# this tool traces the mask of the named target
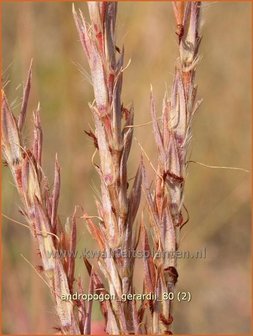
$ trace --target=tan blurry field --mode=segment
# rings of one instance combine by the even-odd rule
[[[93,121],[87,104],[93,100],[92,88],[87,77],[88,66],[79,42],[73,20],[70,3],[15,3],[7,2],[2,5],[3,18],[2,29],[4,82],[10,81],[5,90],[15,111],[19,112],[22,92],[22,83],[26,75],[31,57],[34,61],[32,97],[30,103],[28,121],[32,119],[31,113],[40,101],[42,122],[44,133],[44,153],[43,162],[47,175],[52,179],[54,153],[57,152],[62,170],[62,189],[60,203],[60,214],[62,221],[71,214],[75,205],[80,203],[91,215],[96,213],[93,195],[99,187],[97,175],[92,166],[90,159],[94,151],[93,145],[84,132]],[[175,333],[246,333],[250,331],[251,284],[250,269],[250,174],[236,170],[212,169],[190,163],[186,184],[186,203],[190,216],[190,222],[183,228],[181,249],[195,251],[206,247],[206,260],[180,260],[178,290],[186,290],[192,293],[191,303],[175,303]],[[210,165],[239,167],[250,169],[251,99],[251,4],[246,2],[204,2],[203,10],[202,42],[200,52],[202,59],[197,70],[198,94],[204,101],[194,121],[191,159]],[[131,63],[124,75],[123,100],[126,104],[135,103],[135,124],[150,122],[149,103],[150,83],[153,87],[158,108],[161,104],[166,85],[170,89],[177,52],[172,9],[169,3],[162,2],[120,3],[117,26],[119,46],[123,43],[126,50],[125,65],[131,58]],[[22,258],[21,253],[34,264],[38,263],[28,230],[3,218],[3,309],[4,333],[39,333],[51,331],[57,324],[48,289],[35,272]],[[19,200],[7,168],[3,167],[2,210],[4,214],[16,220],[23,220],[18,211]],[[152,161],[157,157],[151,125],[136,128],[135,134]],[[78,249],[94,247],[94,242],[85,228],[84,222],[80,220],[78,224]],[[139,145],[134,141],[129,163],[129,175],[134,174],[140,155]],[[77,274],[87,275],[81,260],[77,265]],[[96,320],[101,319],[98,304],[93,315]],[[32,139],[32,129],[27,127],[27,140]],[[76,7],[82,8],[86,12],[86,4],[76,3]]]

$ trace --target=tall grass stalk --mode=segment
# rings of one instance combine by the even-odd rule
[[[11,110],[6,97],[2,91],[2,148],[3,156],[12,173],[22,204],[20,211],[28,223],[30,228],[31,233],[37,243],[42,264],[37,267],[38,271],[43,273],[47,284],[51,291],[55,304],[56,311],[60,322],[60,330],[65,334],[69,333],[80,334],[80,329],[79,322],[74,313],[75,302],[71,301],[67,302],[62,300],[62,295],[66,295],[71,294],[73,289],[75,264],[73,259],[67,258],[64,260],[51,258],[48,253],[61,249],[70,249],[75,250],[76,240],[76,230],[75,213],[71,219],[68,219],[64,228],[61,224],[57,212],[60,193],[60,168],[56,155],[53,190],[50,191],[48,180],[44,174],[42,167],[42,131],[40,119],[40,108],[39,106],[33,114],[34,130],[33,142],[31,148],[28,148],[22,132],[25,121],[31,83],[32,71],[31,66],[24,90],[22,105],[18,120],[14,115]],[[82,311],[83,316],[86,311]]]
[[[85,214],[89,229],[97,241],[101,250],[106,252],[107,258],[99,259],[98,263],[106,279],[110,295],[115,298],[108,307],[108,316],[106,329],[108,333],[115,334],[133,332],[137,333],[140,331],[137,316],[137,311],[135,303],[130,301],[121,302],[122,294],[132,293],[134,289],[132,284],[134,261],[132,257],[124,258],[120,257],[120,251],[129,251],[136,248],[138,241],[134,234],[133,227],[135,218],[140,202],[142,174],[141,163],[137,171],[132,189],[128,192],[128,185],[127,162],[131,147],[133,132],[133,121],[133,108],[126,108],[121,101],[122,80],[123,74],[124,48],[119,49],[116,45],[115,36],[115,29],[117,6],[117,2],[89,2],[88,6],[91,24],[89,26],[80,11],[78,15],[73,8],[73,14],[83,48],[89,63],[94,92],[95,100],[90,106],[93,115],[95,126],[95,133],[91,130],[87,133],[94,139],[101,163],[96,167],[101,181],[101,199],[97,203],[99,218],[97,225]],[[114,251],[119,254],[112,258]]]
[[[200,2],[179,2],[172,2],[177,25],[178,46],[179,56],[176,63],[173,83],[170,96],[166,93],[163,102],[161,124],[158,124],[155,104],[153,94],[151,90],[151,113],[153,125],[153,132],[158,151],[158,164],[156,170],[156,181],[153,191],[148,186],[148,182],[144,170],[144,191],[146,198],[150,220],[146,230],[152,234],[146,234],[145,242],[146,248],[153,250],[158,257],[146,260],[146,270],[145,279],[146,291],[152,289],[160,299],[165,294],[174,293],[176,283],[178,278],[176,252],[178,250],[181,230],[186,223],[183,213],[187,213],[184,203],[184,188],[187,164],[188,153],[191,137],[191,126],[194,115],[201,101],[196,101],[197,88],[195,82],[195,76],[196,66],[199,60],[198,51],[201,39],[199,33],[200,9]],[[152,333],[169,333],[173,319],[172,312],[173,300],[152,301],[150,312],[152,316]]]

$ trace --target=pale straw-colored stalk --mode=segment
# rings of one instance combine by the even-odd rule
[[[59,250],[70,250],[74,253],[76,246],[76,227],[75,212],[72,217],[68,219],[64,227],[61,224],[57,212],[60,193],[60,169],[56,155],[55,163],[54,182],[52,190],[50,190],[48,181],[42,169],[42,130],[41,126],[39,106],[33,114],[33,121],[34,125],[33,132],[33,142],[31,148],[27,147],[22,132],[26,117],[27,107],[31,84],[32,70],[30,66],[27,82],[25,83],[21,111],[17,119],[12,112],[7,100],[6,94],[2,91],[2,113],[1,117],[2,129],[2,149],[3,157],[12,173],[13,179],[21,200],[22,206],[20,211],[29,225],[30,231],[37,244],[42,265],[38,266],[36,271],[43,279],[50,289],[55,303],[56,312],[59,319],[59,329],[62,334],[79,334],[83,332],[84,322],[88,323],[86,316],[85,306],[77,307],[77,303],[71,300],[63,300],[73,291],[74,281],[75,260],[67,255],[64,259],[59,258],[55,258],[55,253]]]
[[[188,150],[191,138],[191,128],[193,117],[200,103],[196,98],[197,88],[195,82],[195,71],[199,59],[198,50],[201,39],[199,34],[200,12],[200,1],[184,2],[178,1],[172,3],[174,10],[177,26],[179,56],[176,63],[173,83],[170,96],[165,94],[162,111],[161,124],[158,123],[154,99],[151,90],[151,113],[153,124],[153,132],[158,150],[158,165],[156,171],[156,181],[154,189],[149,189],[146,175],[144,170],[144,190],[147,202],[150,221],[145,230],[151,230],[151,234],[146,234],[145,243],[146,248],[153,250],[156,254],[155,258],[146,260],[146,271],[145,282],[146,290],[151,290],[155,292],[158,298],[163,298],[164,294],[174,293],[178,275],[176,253],[179,247],[180,231],[185,223],[184,212],[187,213],[184,203],[184,188],[187,164]],[[173,300],[164,300],[150,302],[150,310],[152,318],[152,328],[148,331],[157,334],[164,333],[171,333],[172,313]]]
[[[99,219],[97,224],[85,213],[84,217],[91,232],[97,241],[101,251],[106,253],[107,257],[98,259],[99,265],[106,279],[110,295],[116,298],[111,300],[111,304],[109,308],[106,329],[109,334],[130,333],[137,333],[139,329],[137,318],[137,312],[135,303],[130,301],[121,302],[122,295],[132,293],[134,289],[132,284],[134,260],[131,256],[127,257],[122,256],[129,251],[133,251],[136,247],[138,238],[135,234],[134,227],[135,217],[139,206],[141,191],[142,169],[140,163],[132,188],[128,192],[127,162],[132,142],[133,130],[132,126],[133,122],[133,108],[127,109],[123,104],[121,100],[122,81],[123,73],[124,48],[120,49],[116,46],[115,35],[115,29],[117,9],[117,2],[88,2],[90,25],[86,22],[81,11],[77,13],[73,7],[73,14],[82,45],[89,64],[95,99],[90,106],[93,115],[95,127],[95,133],[91,130],[87,133],[92,137],[99,155],[99,165],[95,165],[99,175],[101,184],[101,199],[97,201]]]

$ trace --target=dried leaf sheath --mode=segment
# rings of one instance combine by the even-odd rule
[[[98,205],[98,212],[102,220],[96,226],[86,214],[88,226],[95,237],[101,249],[109,254],[118,251],[122,253],[135,249],[133,231],[133,226],[140,202],[142,173],[142,163],[138,169],[132,190],[128,192],[127,162],[132,142],[133,128],[124,128],[133,124],[133,109],[126,109],[121,102],[121,97],[123,70],[124,50],[119,50],[115,41],[115,28],[117,8],[117,2],[88,2],[90,25],[85,21],[81,12],[77,13],[73,7],[73,14],[81,42],[90,67],[95,99],[95,103],[90,106],[93,115],[95,126],[95,134],[100,160],[100,165],[97,169],[100,177],[101,185],[101,201]],[[119,301],[122,295],[133,292],[132,280],[134,259],[130,257],[122,257],[115,254],[114,258],[109,257],[99,261],[101,269],[107,281],[111,294],[115,294]],[[135,317],[133,309],[137,310],[128,302],[124,303],[115,300],[111,302],[114,319],[107,319],[107,333],[125,333],[132,332],[136,329],[134,321]],[[118,323],[112,326],[114,320]],[[92,132],[88,132],[93,138]]]

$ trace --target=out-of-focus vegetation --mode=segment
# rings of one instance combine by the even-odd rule
[[[6,86],[6,92],[15,111],[19,112],[22,82],[25,78],[31,58],[34,58],[32,98],[29,105],[30,112],[27,123],[32,120],[31,112],[41,101],[42,119],[44,134],[44,170],[52,179],[54,153],[57,152],[62,169],[62,189],[60,205],[60,213],[62,221],[73,212],[74,205],[81,204],[91,215],[96,213],[93,195],[98,188],[98,179],[90,160],[94,150],[93,145],[84,132],[93,121],[87,103],[93,100],[92,91],[86,72],[88,67],[74,26],[70,3],[57,3],[7,2],[2,4],[3,12],[2,32],[4,81],[10,81]],[[210,169],[191,163],[189,167],[186,188],[186,203],[190,216],[190,222],[183,228],[181,249],[194,251],[206,247],[207,255],[205,260],[180,260],[178,290],[186,290],[192,293],[191,303],[175,303],[175,332],[180,333],[248,333],[250,325],[250,174],[219,169]],[[212,165],[250,168],[251,77],[251,3],[204,2],[201,53],[203,57],[198,68],[199,97],[205,99],[194,121],[191,159]],[[123,100],[126,104],[135,103],[135,124],[145,123],[150,120],[149,107],[149,89],[152,82],[157,103],[160,107],[166,86],[170,89],[177,49],[171,5],[165,2],[119,3],[118,26],[118,46],[124,44],[126,51],[126,64],[131,57],[131,65],[125,70]],[[51,331],[57,324],[47,288],[32,268],[21,257],[21,253],[34,264],[38,264],[36,249],[33,245],[28,230],[3,218],[3,309],[4,333],[41,333]],[[18,210],[19,201],[7,168],[3,167],[2,202],[2,213],[23,222]],[[136,128],[136,138],[140,141],[153,162],[157,159],[151,125]],[[79,249],[95,246],[85,228],[85,224],[80,219],[78,223],[79,237]],[[135,141],[130,159],[129,176],[133,175],[141,153],[138,145]],[[77,273],[85,277],[86,270],[78,259]],[[32,138],[31,127],[26,126],[27,142]],[[100,319],[97,304],[93,319]],[[86,12],[85,4],[76,3],[76,8],[81,7]]]

